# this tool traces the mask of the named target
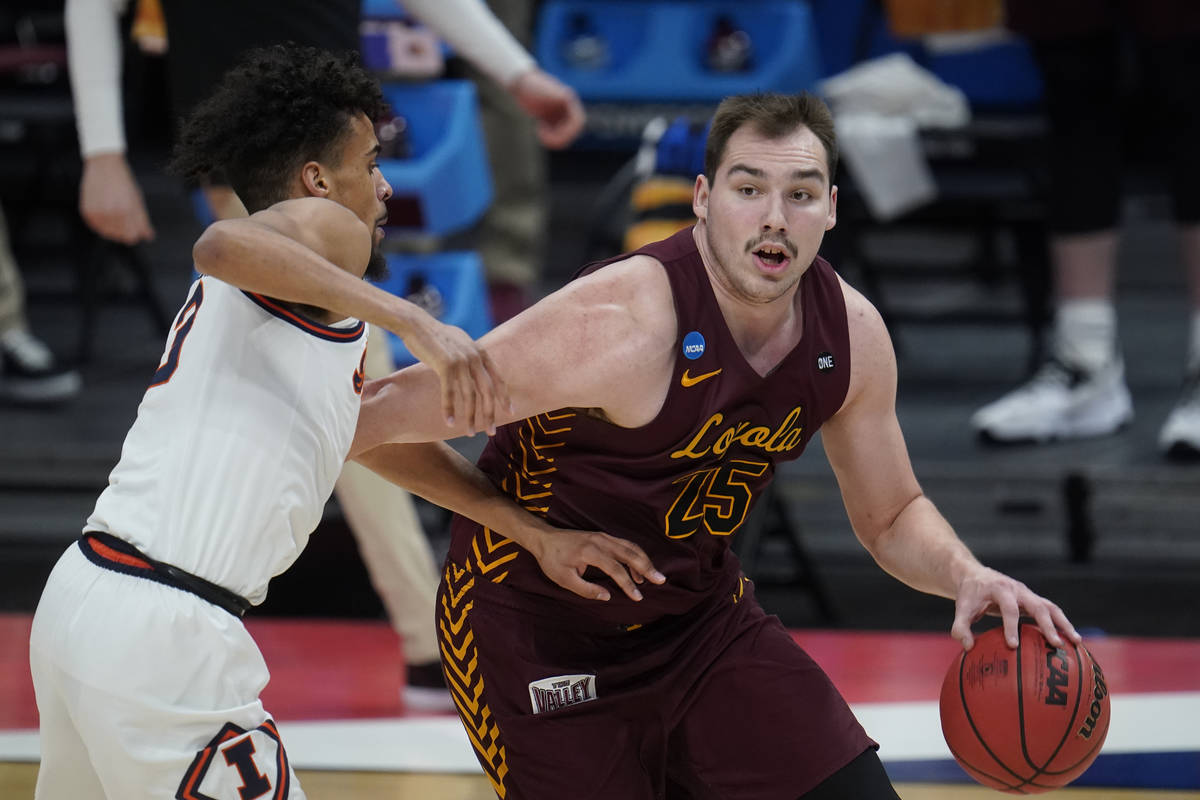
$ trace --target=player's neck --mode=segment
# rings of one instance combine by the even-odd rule
[[[797,344],[802,334],[803,324],[799,282],[784,294],[769,302],[757,302],[741,297],[717,280],[712,280],[715,295],[728,329],[743,355],[755,370],[763,375],[773,370]]]
[[[717,302],[730,332],[746,360],[761,374],[766,375],[795,347],[802,333],[802,312],[799,280],[776,297],[769,299],[755,298],[739,288],[736,281],[717,260],[698,225],[695,239]]]

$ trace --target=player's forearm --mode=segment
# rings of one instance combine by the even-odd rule
[[[918,495],[902,509],[890,526],[867,544],[868,549],[881,568],[908,585],[920,591],[953,599],[962,580],[969,572],[982,567],[935,506],[923,495]]]
[[[210,225],[194,245],[193,256],[197,270],[245,290],[266,295],[284,301],[310,305],[370,322],[392,331],[403,338],[413,330],[423,312],[412,304],[375,287],[340,268],[304,244],[252,219],[245,218],[218,221]]]
[[[534,59],[502,24],[481,0],[403,0],[403,7],[452,46],[456,52],[502,86],[510,87],[520,75],[536,66]]]
[[[466,517],[499,533],[534,553],[538,552],[541,537],[548,524],[516,505],[511,498],[499,491],[482,471],[444,442],[419,444],[387,444],[363,453],[354,459],[386,479],[435,504]]]

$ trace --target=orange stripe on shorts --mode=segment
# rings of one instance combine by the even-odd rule
[[[141,558],[118,551],[106,545],[92,537],[87,537],[87,541],[89,545],[97,554],[106,559],[112,561],[125,565],[148,570],[153,568],[148,562]]]

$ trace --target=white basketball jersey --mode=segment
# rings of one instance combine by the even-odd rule
[[[167,341],[164,356],[139,407],[137,418],[124,441],[121,457],[85,528],[110,533],[130,542],[149,556],[199,575],[259,604],[265,598],[269,579],[287,569],[301,553],[320,518],[351,444],[359,412],[367,325],[352,319],[328,327],[302,318],[273,301],[206,276],[196,281]]]

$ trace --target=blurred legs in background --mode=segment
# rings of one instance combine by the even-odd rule
[[[0,400],[31,405],[62,402],[78,395],[82,385],[80,376],[76,371],[60,366],[47,346],[30,332],[25,312],[25,288],[9,241],[6,220],[0,209]]]

